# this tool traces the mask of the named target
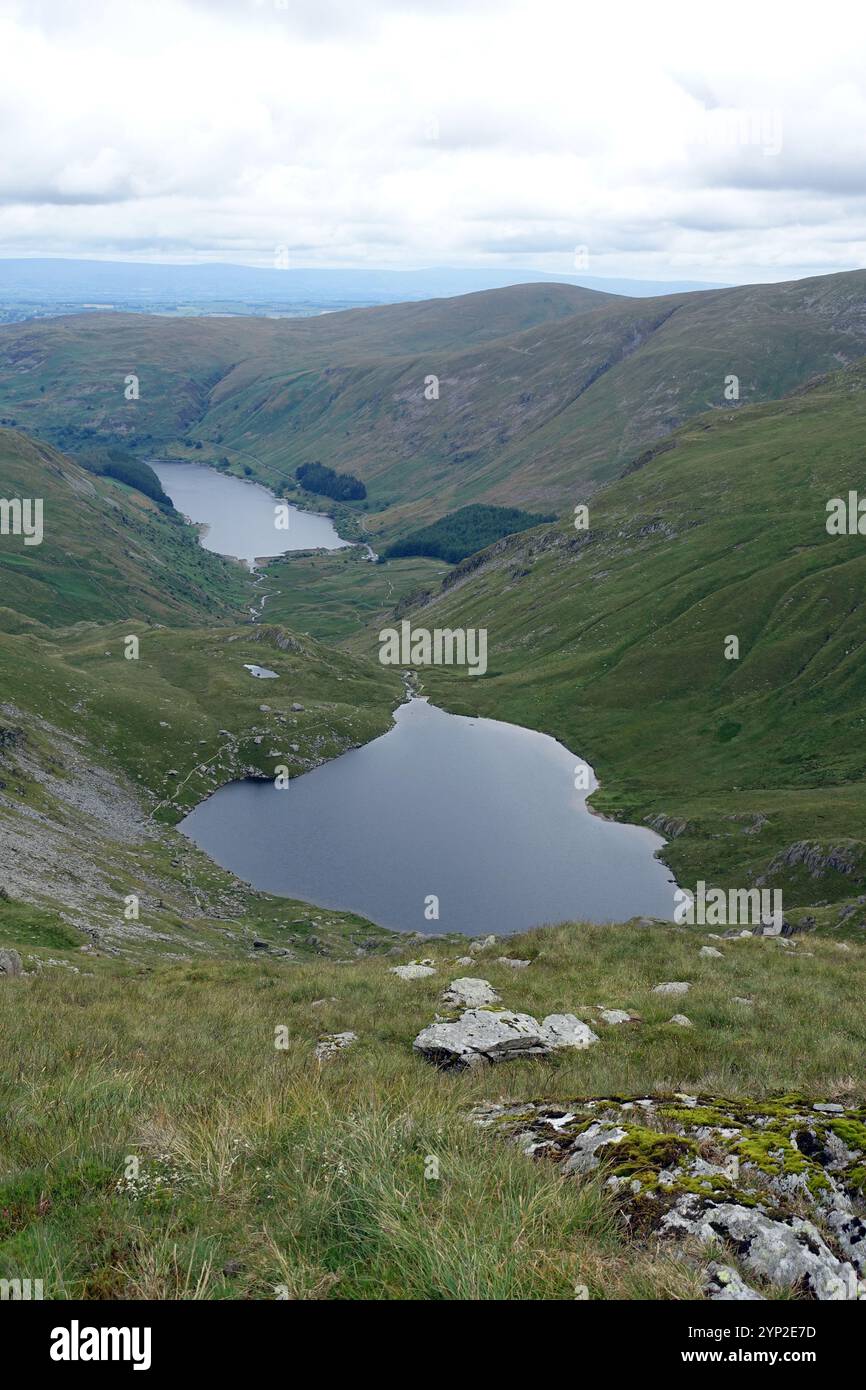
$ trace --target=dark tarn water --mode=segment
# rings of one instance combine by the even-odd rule
[[[206,526],[200,538],[204,547],[219,554],[239,558],[251,565],[254,560],[294,550],[319,549],[335,550],[350,544],[339,536],[330,518],[289,505],[289,524],[287,529],[276,529],[274,504],[280,500],[262,486],[224,474],[208,465],[149,461],[175,508],[191,521]]]
[[[533,925],[567,920],[620,921],[643,914],[673,919],[675,883],[668,869],[652,855],[665,841],[649,829],[605,821],[587,811],[586,797],[598,784],[587,765],[550,737],[506,723],[451,715],[418,698],[397,709],[394,728],[378,739],[296,779],[280,791],[270,782],[247,781],[223,787],[184,819],[180,828],[215,860],[260,889],[327,907],[351,910],[391,929],[476,934],[516,932]],[[425,899],[431,894],[439,898],[439,921],[425,917]],[[587,790],[575,789],[577,767],[587,768]]]

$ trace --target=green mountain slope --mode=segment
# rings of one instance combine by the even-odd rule
[[[203,458],[227,459],[236,470],[252,465],[261,478],[279,485],[312,459],[360,477],[368,487],[370,529],[392,536],[474,501],[568,510],[616,472],[641,448],[707,408],[731,408],[784,395],[809,379],[860,358],[866,349],[866,271],[791,282],[637,300],[561,286],[528,285],[441,300],[332,314],[305,320],[171,320],[132,315],[87,316],[0,328],[0,415],[69,447],[97,437],[120,439],[145,451],[197,444]],[[124,379],[131,372],[139,377],[139,400],[124,399]],[[726,379],[738,377],[739,403],[725,397]]]
[[[15,627],[26,617],[57,628],[81,620],[110,620],[128,616],[174,624],[205,619],[238,617],[248,593],[248,579],[241,567],[202,549],[193,530],[175,514],[167,514],[141,493],[115,480],[95,476],[56,450],[13,430],[0,429],[0,498],[42,500],[44,536],[40,545],[28,545],[21,535],[0,535],[0,627]]]
[[[866,430],[866,367],[861,363],[783,401],[700,417],[632,471],[592,499],[589,532],[545,528],[504,540],[454,569],[440,593],[410,615],[415,625],[487,627],[489,674],[481,679],[430,667],[421,672],[426,690],[456,710],[490,715],[546,730],[594,763],[603,785],[594,802],[606,814],[651,821],[673,839],[665,853],[683,883],[714,878],[728,886],[783,885],[792,904],[853,897],[866,880],[866,744],[866,669],[861,599],[866,583],[866,539],[826,533],[827,502],[863,485],[862,441]],[[726,638],[739,637],[739,660],[725,659]]]
[[[5,326],[0,330],[0,417],[13,417],[22,428],[41,431],[51,438],[83,432],[131,442],[160,443],[181,437],[213,407],[230,398],[244,416],[231,425],[241,435],[275,381],[290,381],[295,373],[317,370],[325,377],[335,364],[426,350],[447,350],[487,341],[618,300],[613,296],[565,285],[529,285],[438,300],[329,314],[313,319],[175,319],[135,314],[80,315]],[[139,377],[139,399],[127,400],[124,381],[129,373]]]

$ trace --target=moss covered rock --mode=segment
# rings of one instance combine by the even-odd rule
[[[866,1272],[866,1107],[845,1107],[835,1102],[814,1102],[792,1094],[761,1101],[680,1093],[670,1096],[592,1098],[568,1103],[482,1103],[471,1112],[474,1122],[520,1145],[527,1154],[559,1163],[564,1177],[599,1171],[614,1197],[621,1216],[638,1240],[650,1233],[726,1241],[757,1274],[816,1298],[863,1297]]]

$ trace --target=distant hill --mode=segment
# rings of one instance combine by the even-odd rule
[[[719,287],[692,281],[649,281],[548,274],[519,268],[491,269],[430,268],[413,270],[250,267],[227,264],[169,264],[51,258],[0,259],[0,306],[21,306],[35,313],[85,305],[159,310],[197,307],[203,311],[261,312],[273,309],[299,313],[460,295],[526,283],[581,285],[610,293],[641,296]]]
[[[636,454],[707,408],[729,413],[757,401],[775,398],[866,353],[866,271],[785,283],[633,300],[567,285],[536,284],[301,319],[171,319],[137,315],[77,316],[0,328],[0,416],[66,447],[107,440],[145,451],[179,440],[202,446],[203,458],[228,459],[235,472],[254,461],[258,476],[279,486],[309,459],[360,478],[368,490],[370,532],[386,541],[472,502],[568,512],[621,470]],[[127,372],[139,376],[140,399],[126,402],[123,385]]]

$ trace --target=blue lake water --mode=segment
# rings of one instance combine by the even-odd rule
[[[304,510],[289,504],[288,529],[278,529],[275,523],[275,505],[280,499],[258,484],[230,476],[204,464],[148,461],[177,510],[193,522],[201,525],[200,541],[204,547],[217,553],[241,559],[251,565],[256,560],[295,550],[320,549],[335,550],[351,544],[341,538],[329,517]]]
[[[424,932],[509,933],[547,922],[570,920],[613,922],[644,914],[672,919],[676,885],[668,868],[653,856],[665,841],[648,828],[606,821],[588,811],[585,800],[597,784],[589,766],[551,737],[502,722],[451,715],[420,698],[399,706],[390,732],[277,789],[272,782],[246,781],[223,787],[186,817],[179,828],[215,860],[260,889],[327,907],[352,910],[388,928]],[[425,900],[433,894],[439,899],[439,920],[425,917]],[[575,786],[577,768],[585,769],[585,788]]]

